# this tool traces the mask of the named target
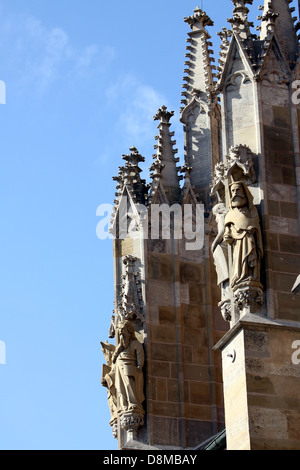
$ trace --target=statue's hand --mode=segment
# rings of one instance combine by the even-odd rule
[[[142,367],[141,366],[137,366],[137,370],[138,372],[142,372]]]

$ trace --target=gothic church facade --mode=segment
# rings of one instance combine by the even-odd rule
[[[125,155],[116,180],[117,190],[111,230],[114,235],[114,312],[108,337],[115,340],[102,342],[104,357],[102,383],[107,389],[112,431],[120,449],[209,449],[219,441],[228,450],[300,449],[300,367],[295,349],[300,338],[300,298],[296,279],[300,272],[300,103],[297,82],[300,78],[298,23],[288,0],[264,1],[257,35],[247,17],[253,0],[232,0],[234,9],[228,24],[219,34],[222,40],[218,67],[214,65],[209,27],[214,24],[207,14],[198,7],[185,21],[188,29],[181,114],[184,136],[184,166],[179,168],[171,122],[174,113],[162,106],[153,117],[159,125],[149,184],[142,178],[140,164],[144,159],[134,147]]]

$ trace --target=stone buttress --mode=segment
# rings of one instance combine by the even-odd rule
[[[252,24],[248,20],[250,0],[233,0],[234,6],[233,17],[228,20],[231,25],[230,35],[224,30],[226,53],[220,68],[217,87],[221,97],[224,161],[215,168],[212,190],[216,203],[213,209],[220,223],[218,250],[224,254],[223,262],[218,266],[220,286],[222,293],[220,305],[223,315],[230,322],[230,330],[214,349],[222,351],[227,449],[274,450],[300,449],[299,406],[300,369],[292,360],[294,341],[300,337],[300,297],[291,291],[300,269],[299,186],[299,101],[295,96],[295,88],[299,75],[299,48],[297,34],[299,27],[287,0],[266,1],[260,8],[258,35],[251,33]],[[216,257],[217,265],[222,257]]]

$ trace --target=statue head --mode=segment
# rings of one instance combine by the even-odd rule
[[[241,208],[247,206],[249,201],[248,200],[244,186],[242,182],[235,182],[230,185],[230,197],[231,207],[234,208]]]
[[[119,333],[120,337],[120,342],[124,344],[125,347],[128,347],[132,340],[136,339],[135,335],[135,331],[133,326],[131,322],[127,320],[124,320],[119,323],[118,328]]]

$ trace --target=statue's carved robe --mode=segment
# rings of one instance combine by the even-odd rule
[[[227,210],[225,204],[221,203],[214,207],[214,214],[217,222],[218,228],[218,233],[212,245],[212,251],[217,274],[217,283],[222,289],[222,285],[227,282],[229,278],[228,261],[228,248],[223,239],[225,228],[225,217],[228,211]]]
[[[111,414],[111,422],[113,422],[117,417],[117,401],[115,385],[115,368],[110,366],[103,365],[103,372],[102,376],[105,381],[108,391],[108,402]]]
[[[144,364],[144,353],[142,344],[137,340],[132,340],[127,349],[123,350],[118,356],[115,369],[115,386],[119,396],[121,412],[130,411],[143,412],[142,404],[145,398],[143,391],[143,377],[142,368]],[[137,367],[141,367],[138,371]]]
[[[248,201],[248,207],[242,208],[231,208],[225,218],[225,236],[233,239],[232,247],[233,251],[232,256],[232,265],[230,281],[231,281],[231,288],[235,289],[243,284],[247,285],[260,283],[260,273],[261,259],[263,255],[263,248],[259,217],[257,211],[252,202],[252,197],[246,185],[243,185]]]

